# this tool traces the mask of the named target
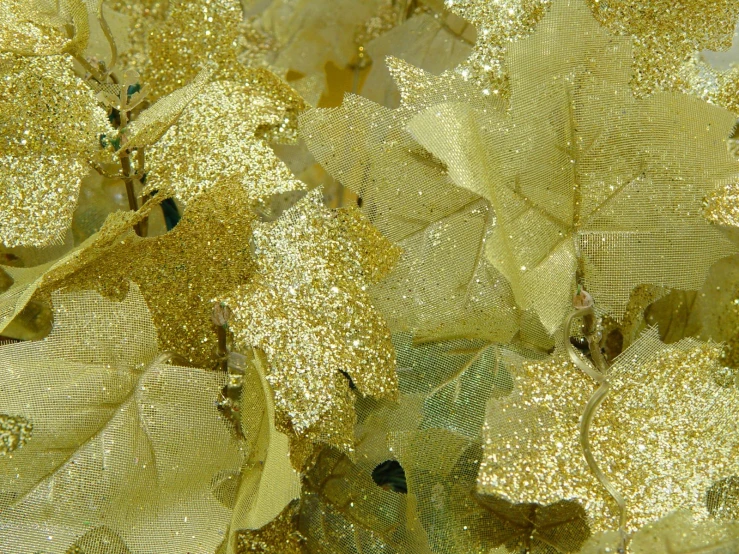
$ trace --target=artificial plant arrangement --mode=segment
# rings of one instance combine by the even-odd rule
[[[683,554],[739,552],[739,163],[735,141],[739,69],[718,67],[715,52],[730,49],[739,1],[587,0],[0,0],[0,551],[12,554],[277,553]]]

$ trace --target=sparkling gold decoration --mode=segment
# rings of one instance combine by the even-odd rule
[[[61,55],[42,57],[23,57],[3,52],[0,56],[0,134],[3,142],[0,151],[0,241],[7,246],[29,245],[42,246],[61,241],[70,226],[81,181],[89,170],[87,160],[100,150],[99,136],[111,130],[105,112],[99,106],[91,89],[74,74],[71,58]]]
[[[679,508],[689,509],[697,519],[707,518],[706,493],[715,481],[738,474],[739,441],[732,415],[739,406],[739,390],[720,386],[712,377],[719,365],[721,350],[716,346],[687,339],[668,347],[660,342],[655,330],[649,330],[629,349],[620,356],[610,370],[612,390],[597,410],[590,428],[590,439],[594,457],[608,478],[626,499],[627,529],[632,531]],[[596,386],[590,378],[563,358],[556,356],[544,362],[524,364],[514,375],[515,389],[511,396],[490,402],[485,427],[485,452],[479,475],[479,491],[518,503],[549,504],[564,499],[576,500],[584,506],[593,532],[618,528],[616,505],[587,467],[578,436],[579,418]]]
[[[320,191],[315,190],[274,223],[256,226],[253,239],[258,270],[251,281],[241,287],[226,303],[233,308],[234,317],[231,325],[237,346],[244,347],[257,346],[267,354],[270,366],[268,380],[274,391],[277,410],[285,414],[298,435],[346,448],[352,448],[355,417],[349,378],[362,394],[380,397],[393,397],[397,390],[394,354],[387,326],[373,308],[365,291],[367,286],[383,277],[397,258],[398,252],[354,210],[328,210],[322,206]]]
[[[7,0],[0,4],[0,52],[11,52],[22,55],[48,55],[61,53],[67,40],[61,31],[53,27],[43,25],[43,19],[39,13],[33,9],[32,3],[25,0]]]
[[[710,190],[735,179],[739,166],[727,151],[726,140],[736,120],[730,112],[684,95],[668,92],[638,101],[629,90],[631,51],[628,39],[612,38],[600,28],[582,1],[570,0],[556,3],[531,37],[514,43],[506,57],[511,86],[510,112],[501,114],[493,103],[483,110],[462,102],[435,105],[413,119],[408,126],[416,139],[447,166],[454,183],[489,198],[497,217],[495,230],[486,244],[486,253],[493,266],[508,278],[519,307],[535,311],[550,334],[560,326],[567,312],[577,275],[605,312],[622,315],[633,287],[643,283],[687,289],[700,286],[711,263],[735,251],[735,246],[701,217],[702,196]],[[573,25],[583,33],[579,41],[571,42]]]
[[[120,63],[122,67],[136,68],[140,73],[146,65],[148,60],[147,38],[152,29],[165,21],[170,0],[104,0],[104,5],[126,17],[128,21],[128,25],[125,31],[128,37],[129,46],[128,50],[120,54]]]
[[[240,83],[221,81],[208,85],[154,147],[147,151],[147,164],[150,169],[147,179],[147,190],[159,189],[176,196],[178,200],[188,203],[226,176],[255,200],[274,194],[303,188],[267,145],[265,138],[281,138],[285,141],[295,134],[298,113],[304,106],[296,92],[265,69],[248,70],[248,78]]]
[[[242,17],[242,9],[238,0],[170,0],[166,20],[150,31],[147,42],[149,63],[143,72],[153,99],[166,95],[183,86],[194,78],[200,69],[206,65],[215,65],[214,79],[240,81],[245,69],[237,59],[237,37]]]
[[[16,450],[26,444],[33,432],[33,424],[25,418],[21,416],[13,416],[5,414],[0,414],[0,455],[6,455]]]
[[[131,218],[108,222],[100,234],[91,238],[92,244],[78,255],[54,268],[43,276],[36,298],[44,297],[57,288],[69,287],[77,290],[91,288],[98,290],[107,297],[120,298],[126,294],[129,279],[137,283],[152,313],[162,349],[176,353],[195,365],[210,368],[217,364],[216,335],[210,316],[212,299],[227,294],[235,283],[243,282],[253,269],[248,243],[251,232],[251,203],[245,194],[234,193],[233,183],[224,182],[213,188],[187,209],[177,227],[165,235],[144,239],[136,237],[131,230]]]
[[[293,501],[271,522],[262,528],[254,531],[241,531],[237,533],[235,553],[240,554],[256,553],[263,554],[302,554],[304,540],[297,529],[297,522],[299,502]]]
[[[95,292],[54,293],[55,328],[45,340],[0,346],[0,406],[34,423],[34,436],[27,444],[0,459],[0,508],[3,514],[0,542],[8,552],[66,552],[74,544],[88,554],[100,552],[101,540],[115,535],[120,540],[107,542],[110,547],[125,543],[132,552],[152,550],[161,552],[214,551],[223,538],[218,531],[226,526],[231,514],[211,493],[211,481],[219,472],[239,469],[244,456],[211,402],[222,384],[222,374],[168,364],[170,355],[159,355],[155,329],[145,303],[135,284],[130,286],[128,296],[120,302],[108,301]],[[137,529],[145,524],[146,534]]]

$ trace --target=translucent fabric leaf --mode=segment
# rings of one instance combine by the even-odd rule
[[[506,368],[507,362],[515,360],[515,355],[501,345],[477,340],[462,339],[442,342],[414,344],[408,334],[395,334],[394,339],[398,368],[400,391],[405,394],[421,394],[425,397],[421,429],[447,429],[470,439],[479,438],[485,415],[485,405],[490,396],[503,396],[511,391],[513,383]]]
[[[29,286],[37,288],[31,300],[44,301],[57,288],[70,288],[74,290],[96,289],[106,297],[119,299],[126,295],[129,279],[137,282],[152,314],[161,348],[177,353],[193,364],[210,369],[219,363],[215,348],[216,332],[211,321],[212,300],[233,290],[234,283],[245,281],[254,269],[248,246],[252,221],[251,201],[227,180],[212,188],[209,195],[204,195],[190,205],[175,228],[164,235],[142,239],[133,233],[132,226],[148,214],[165,196],[157,195],[137,212],[113,212],[100,231],[89,239],[67,258],[60,261]]]
[[[626,528],[630,533],[676,509],[689,509],[698,520],[710,516],[705,496],[714,483],[738,474],[739,436],[733,419],[739,404],[739,390],[719,383],[721,347],[688,339],[668,346],[659,341],[657,330],[649,329],[615,361],[610,370],[610,391],[597,409],[590,425],[589,435],[593,458],[626,501]],[[490,400],[484,431],[485,450],[478,479],[479,492],[515,503],[549,504],[567,499],[581,504],[593,533],[618,529],[618,506],[588,467],[580,440],[579,420],[596,386],[585,373],[558,355],[541,362],[523,364],[513,375],[515,387],[510,397]]]
[[[245,68],[237,59],[238,34],[242,17],[242,9],[239,0],[169,0],[166,18],[160,24],[152,28],[147,38],[147,48],[148,62],[143,71],[153,99],[171,94],[185,83],[194,79],[202,66],[214,66],[213,79],[241,81]]]
[[[177,119],[186,107],[203,89],[211,78],[212,73],[210,69],[202,69],[190,83],[162,98],[153,105],[145,110],[132,122],[127,127],[123,147],[129,149],[140,148],[155,143]]]
[[[225,301],[232,308],[234,316],[230,326],[238,348],[258,347],[266,353],[271,368],[267,378],[274,391],[278,417],[286,417],[299,436],[351,449],[355,416],[349,378],[362,394],[378,397],[394,397],[397,393],[394,352],[386,324],[372,306],[365,288],[383,277],[397,258],[397,251],[355,210],[330,210],[322,206],[321,190],[313,190],[298,204],[284,213],[277,221],[257,226],[252,237],[258,269],[253,278]]]
[[[207,85],[182,113],[181,117],[147,153],[147,165],[150,169],[147,175],[146,190],[161,190],[171,194],[186,204],[227,176],[255,201],[268,195],[305,188],[272,151],[263,136],[274,133],[285,136],[287,127],[296,127],[297,114],[305,105],[295,91],[268,71],[259,69],[248,71],[249,78],[239,83],[220,81]]]
[[[427,84],[411,105],[407,93],[399,110],[391,110],[349,94],[340,108],[311,110],[300,117],[300,132],[310,151],[332,176],[362,198],[362,210],[383,234],[404,250],[398,265],[385,282],[372,289],[373,298],[393,329],[411,331],[420,341],[463,337],[509,341],[518,329],[521,317],[507,282],[484,257],[484,245],[495,230],[495,216],[485,201],[467,191],[452,186],[445,166],[417,146],[405,129],[407,122],[425,107],[443,98],[482,99],[472,88],[456,81],[447,81],[420,71],[416,82]],[[405,94],[405,83],[399,82],[400,94]],[[403,64],[393,59],[391,67]]]
[[[252,552],[263,554],[303,554],[304,539],[298,530],[299,500],[290,503],[272,522],[257,530],[242,530],[237,533],[234,551],[237,554],[246,554]]]
[[[0,135],[2,139],[0,158],[0,241],[7,246],[42,246],[61,242],[70,226],[82,178],[89,172],[87,161],[100,151],[99,136],[111,130],[105,111],[100,108],[91,89],[75,75],[71,58],[67,56],[25,57],[5,53],[0,55]]]
[[[677,511],[638,530],[631,538],[629,544],[629,552],[635,554],[730,554],[739,548],[739,527],[735,521],[709,521],[695,522],[689,511]],[[618,544],[618,533],[607,532],[596,536],[583,547],[581,554],[608,554],[615,551]]]
[[[390,431],[410,431],[416,427],[421,397],[403,396],[398,403],[366,401],[359,403],[360,423],[356,430],[356,455],[352,458],[332,448],[323,448],[313,466],[304,476],[299,521],[299,531],[305,538],[307,551],[319,554],[334,554],[407,553],[430,554],[424,531],[417,519],[415,509],[415,496],[411,493],[403,494],[387,490],[373,481],[372,472],[377,465],[395,456],[388,448],[387,437]]]
[[[489,198],[497,219],[495,232],[486,245],[487,256],[496,269],[509,279],[519,307],[534,309],[549,333],[558,328],[568,313],[577,273],[602,310],[617,316],[623,312],[633,287],[645,283],[681,289],[699,288],[712,262],[736,251],[729,240],[700,216],[703,195],[735,178],[739,166],[727,151],[726,140],[736,119],[727,111],[678,93],[661,93],[642,100],[634,100],[629,88],[631,49],[628,40],[608,36],[598,25],[581,0],[563,0],[555,4],[531,37],[512,44],[506,57],[511,87],[510,111],[507,115],[494,110],[480,111],[469,104],[449,103],[433,106],[408,124],[416,140],[446,164],[454,183]],[[578,29],[578,40],[573,41],[572,28]]]
[[[105,541],[95,540],[114,533],[132,552],[165,551],[214,551],[221,540],[231,514],[211,493],[211,482],[216,473],[239,468],[243,455],[212,403],[224,381],[222,374],[166,364],[169,355],[159,355],[155,328],[139,289],[133,283],[122,302],[106,300],[93,291],[54,294],[55,327],[45,340],[1,346],[0,405],[33,423],[33,434],[25,445],[0,459],[0,507],[3,517],[0,541],[8,551],[62,553],[78,548],[87,554],[110,553]]]
[[[529,552],[533,554],[553,554],[559,552],[577,552],[590,534],[582,508],[575,503],[566,501],[546,506],[527,504],[513,504],[505,500],[478,494],[475,490],[476,477],[482,453],[479,441],[473,441],[445,429],[430,429],[425,431],[392,433],[389,438],[389,444],[406,471],[409,491],[415,491],[419,518],[426,530],[431,548],[435,553],[468,552],[491,554],[507,554],[513,552]]]
[[[240,402],[241,420],[244,436],[253,438],[249,455],[246,457],[234,503],[229,536],[226,547],[226,553],[238,553],[243,550],[242,536],[250,530],[258,530],[282,514],[285,507],[300,496],[300,477],[290,463],[288,437],[276,429],[274,403],[271,390],[266,380],[267,362],[263,352],[255,351],[245,355],[230,353],[229,366],[241,371],[244,375]]]
[[[469,26],[451,14],[433,14],[423,13],[412,17],[366,44],[365,49],[373,64],[361,89],[362,96],[387,107],[399,106],[400,98],[384,59],[388,56],[393,56],[435,75],[454,67],[470,55],[471,46],[463,33]]]

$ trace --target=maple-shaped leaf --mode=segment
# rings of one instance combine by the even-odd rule
[[[7,246],[43,246],[61,242],[71,223],[81,181],[90,169],[87,161],[100,151],[99,136],[112,130],[105,111],[100,107],[91,88],[75,75],[71,56],[59,55],[26,57],[10,53],[0,53],[0,157],[0,241]]]
[[[510,107],[505,113],[491,105],[483,110],[462,102],[435,105],[411,121],[408,127],[419,142],[446,164],[455,184],[483,195],[491,202],[496,218],[496,227],[485,248],[490,262],[510,281],[518,306],[535,310],[550,333],[560,326],[567,313],[578,276],[601,308],[612,314],[622,314],[632,288],[643,283],[686,289],[700,287],[712,262],[736,251],[730,241],[701,217],[702,197],[714,188],[736,178],[739,165],[729,154],[725,142],[736,120],[730,112],[678,93],[660,93],[637,101],[630,92],[631,49],[629,40],[610,36],[599,27],[582,0],[556,1],[533,35],[510,46],[506,59],[511,88]]]
[[[418,426],[418,414],[422,400],[421,396],[405,395],[396,402],[363,399],[357,403],[361,417],[356,429],[356,453],[352,457],[333,448],[322,449],[314,464],[304,475],[298,527],[299,532],[304,536],[307,550],[321,554],[374,552],[431,554],[424,531],[417,518],[415,509],[416,497],[412,492],[396,492],[374,481],[374,470],[381,464],[395,457],[387,441],[388,434],[394,432],[410,432]]]
[[[505,342],[515,335],[525,317],[515,304],[510,285],[484,256],[485,244],[495,230],[495,215],[487,203],[476,195],[453,186],[445,166],[418,146],[405,129],[408,122],[425,108],[446,99],[483,101],[477,90],[460,79],[442,79],[392,59],[390,65],[401,93],[402,103],[400,109],[392,110],[353,95],[347,95],[341,108],[311,110],[300,117],[300,132],[310,151],[332,176],[362,198],[362,210],[384,235],[403,249],[400,261],[386,281],[371,289],[374,301],[395,331],[408,330],[419,340],[428,341],[466,337]]]
[[[0,458],[0,509],[3,523],[0,533],[0,542],[8,552],[84,552],[96,538],[108,541],[110,546],[124,544],[133,552],[215,551],[232,515],[211,493],[211,482],[218,473],[240,468],[244,455],[213,404],[223,383],[224,374],[170,364],[171,354],[161,353],[149,311],[135,284],[121,302],[109,301],[93,291],[54,294],[55,323],[51,334],[43,340],[0,346],[0,404],[3,410],[27,420],[34,427],[25,444]]]
[[[297,126],[297,113],[304,108],[304,103],[295,91],[266,69],[246,70],[246,78],[238,83],[221,81],[208,85],[184,111],[179,119],[153,147],[147,150],[146,163],[148,168],[146,190],[162,190],[175,196],[185,204],[227,176],[238,186],[242,186],[254,200],[273,194],[305,188],[277,157],[266,142],[273,134],[286,138],[290,128]]]
[[[234,311],[231,326],[238,347],[258,347],[266,353],[270,366],[268,379],[274,391],[277,412],[285,415],[298,435],[344,447],[352,447],[355,416],[350,381],[362,394],[380,397],[393,397],[398,393],[394,353],[387,325],[371,304],[365,288],[384,276],[397,258],[397,251],[355,210],[330,210],[322,205],[321,190],[315,190],[276,221],[255,227],[253,239],[258,270],[251,280],[240,287],[226,302]]]
[[[462,436],[474,439],[479,437],[484,420],[486,403],[491,396],[501,397],[511,392],[512,380],[506,368],[510,363],[519,363],[523,358],[521,353],[497,343],[465,339],[428,343],[414,344],[408,334],[395,334],[393,338],[397,359],[400,391],[404,394],[420,394],[424,396],[424,407],[420,429],[448,429]]]
[[[721,380],[720,346],[686,339],[671,345],[662,344],[655,329],[650,329],[616,359],[607,376],[611,389],[591,416],[586,408],[598,385],[581,370],[558,354],[542,362],[526,363],[513,372],[515,387],[511,396],[490,400],[484,431],[485,452],[478,479],[479,491],[515,503],[551,504],[565,499],[582,504],[593,532],[618,529],[618,506],[586,462],[580,428],[580,418],[592,418],[586,430],[593,458],[606,477],[625,500],[626,529],[629,533],[680,508],[690,509],[698,520],[709,516],[706,494],[722,479],[735,478],[739,471],[739,433],[734,422],[739,403],[739,391]]]

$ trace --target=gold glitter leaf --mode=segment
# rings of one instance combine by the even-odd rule
[[[372,306],[365,289],[385,275],[397,258],[398,252],[355,210],[330,210],[322,206],[321,190],[315,190],[274,223],[260,225],[255,229],[253,240],[258,267],[256,275],[225,302],[233,309],[234,317],[231,327],[238,347],[258,346],[266,353],[270,366],[268,379],[274,391],[277,414],[284,414],[299,436],[351,449],[355,416],[349,378],[362,394],[378,397],[394,397],[397,393],[394,352],[386,324]]]
[[[689,509],[698,520],[709,516],[705,495],[715,482],[739,473],[739,438],[734,421],[739,404],[739,390],[721,386],[713,378],[720,365],[720,347],[687,339],[668,346],[660,342],[656,330],[650,329],[616,360],[610,371],[611,391],[594,414],[589,433],[593,456],[608,478],[626,499],[627,531],[633,531],[680,508]],[[618,507],[587,466],[579,438],[579,419],[596,386],[582,371],[558,355],[543,362],[525,363],[514,373],[515,391],[508,397],[490,400],[485,428],[485,452],[478,479],[480,492],[515,503],[550,504],[565,499],[579,502],[585,510],[593,533],[618,528]]]
[[[11,52],[21,55],[41,55],[60,54],[68,40],[64,34],[56,28],[43,25],[44,21],[28,0],[4,0],[0,5],[0,52]]]
[[[288,127],[296,127],[297,113],[305,107],[298,94],[275,76],[264,69],[248,70],[249,78],[240,84],[223,81],[208,84],[184,111],[179,119],[155,145],[147,151],[147,165],[150,169],[147,178],[147,190],[159,189],[171,194],[184,203],[188,203],[226,176],[254,200],[273,194],[305,188],[276,156],[261,135],[272,133],[286,135]]]
[[[84,538],[91,529],[106,527],[105,534],[115,534],[134,552],[215,551],[232,514],[211,493],[211,479],[221,471],[239,470],[244,456],[212,403],[223,383],[223,374],[167,364],[170,354],[160,354],[153,322],[138,288],[132,284],[125,299],[115,303],[93,292],[54,293],[55,326],[45,340],[0,346],[0,406],[34,423],[34,436],[24,447],[0,458],[0,509],[3,515],[0,543],[9,552],[63,551],[76,542],[87,552],[98,554]]]
[[[292,502],[271,522],[261,529],[255,530],[243,530],[238,532],[236,536],[236,545],[234,549],[235,554],[247,554],[251,553],[262,554],[303,554],[304,539],[297,529],[299,509],[299,504],[297,500]]]
[[[242,18],[242,8],[238,0],[169,0],[167,18],[149,33],[147,44],[148,64],[142,71],[153,99],[169,94],[195,77],[200,67],[211,65],[215,67],[213,79],[241,81],[245,68],[237,59],[238,35]]]
[[[736,120],[731,113],[691,97],[675,93],[662,93],[637,101],[629,90],[631,51],[629,40],[608,36],[597,24],[582,0],[558,0],[532,36],[512,44],[506,57],[511,83],[510,113],[459,103],[447,103],[434,106],[412,120],[409,127],[416,139],[447,166],[454,183],[489,198],[497,219],[495,230],[486,244],[486,253],[493,266],[510,280],[518,306],[535,311],[550,334],[561,325],[569,309],[577,274],[600,307],[611,314],[622,315],[632,289],[642,283],[686,289],[700,287],[711,263],[735,251],[735,246],[700,216],[703,196],[714,188],[735,180],[739,165],[729,154],[725,143]]]
[[[70,225],[81,181],[89,170],[87,161],[100,151],[99,136],[111,130],[105,111],[100,108],[91,89],[74,74],[72,62],[68,56],[22,57],[6,53],[0,55],[0,133],[2,144],[0,159],[0,240],[7,246],[29,245],[42,246],[61,241]]]
[[[129,149],[140,148],[152,144],[158,140],[177,119],[186,107],[203,89],[210,79],[212,72],[208,69],[204,69],[197,74],[191,83],[173,92],[142,112],[127,128],[123,148]]]

